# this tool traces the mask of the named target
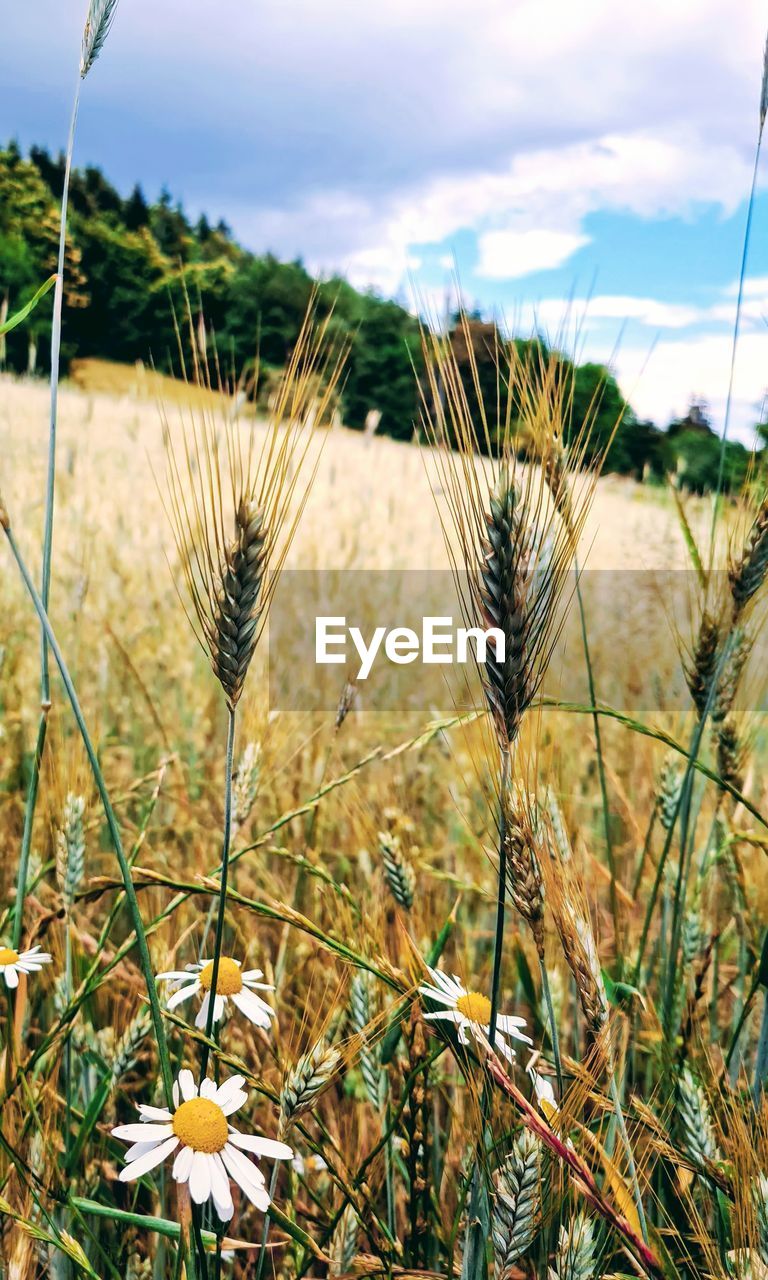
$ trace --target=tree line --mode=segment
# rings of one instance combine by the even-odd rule
[[[204,314],[227,368],[243,370],[257,351],[266,370],[282,368],[289,356],[313,296],[320,317],[329,316],[329,337],[343,341],[349,350],[340,407],[345,425],[362,430],[375,410],[379,432],[401,439],[411,438],[419,413],[418,372],[423,359],[419,321],[397,301],[354,288],[341,276],[315,281],[301,261],[281,262],[271,253],[257,255],[240,246],[224,220],[212,224],[204,214],[193,223],[167,190],[149,202],[138,185],[124,198],[97,167],[72,171],[66,258],[62,354],[65,361],[78,357],[97,357],[121,362],[150,361],[161,371],[178,371],[178,317],[185,314],[188,299]],[[683,486],[701,493],[717,484],[721,445],[702,404],[693,404],[686,417],[663,430],[636,417],[608,367],[594,363],[573,363],[560,354],[563,375],[569,379],[569,430],[576,432],[587,416],[592,417],[592,450],[602,450],[614,432],[606,463],[607,469],[653,481],[674,472]],[[24,305],[56,267],[60,205],[64,179],[64,157],[33,146],[25,156],[13,141],[0,151],[0,315]],[[448,336],[459,359],[470,342],[480,382],[489,404],[495,405],[499,335],[493,323],[472,315],[452,318]],[[18,372],[46,372],[51,310],[43,305],[0,343],[0,365]],[[726,445],[724,487],[737,489],[747,472],[751,455],[739,442]],[[519,356],[545,358],[550,354],[543,339],[515,340]]]

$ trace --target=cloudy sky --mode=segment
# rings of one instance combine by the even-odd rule
[[[99,164],[124,192],[138,179],[153,197],[165,183],[191,212],[225,217],[248,247],[302,259],[315,271],[343,270],[353,282],[410,300],[414,287],[425,304],[442,311],[455,262],[467,301],[502,314],[516,329],[562,331],[566,309],[583,355],[611,362],[636,410],[663,423],[695,394],[708,398],[717,419],[725,401],[738,272],[756,137],[768,0],[484,0],[371,0],[121,0],[109,43],[84,88],[76,162]],[[85,0],[39,0],[19,6],[5,1],[0,48],[0,134],[58,149],[65,141]],[[734,428],[748,437],[768,382],[768,154],[759,179],[736,383]]]

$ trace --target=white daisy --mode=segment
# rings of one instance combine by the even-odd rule
[[[126,1165],[120,1174],[120,1181],[128,1182],[141,1177],[175,1152],[172,1174],[177,1182],[188,1183],[192,1200],[199,1205],[212,1198],[218,1217],[225,1222],[230,1221],[234,1211],[229,1179],[233,1179],[255,1206],[264,1213],[270,1204],[265,1179],[259,1168],[243,1152],[274,1159],[292,1159],[295,1152],[285,1143],[235,1131],[227,1119],[247,1101],[243,1076],[232,1076],[218,1087],[211,1079],[204,1079],[198,1089],[191,1071],[183,1069],[173,1087],[174,1111],[139,1104],[140,1123],[121,1125],[113,1130],[113,1136],[132,1144],[125,1154]]]
[[[38,945],[30,950],[19,952],[12,948],[0,947],[0,974],[4,977],[7,988],[14,988],[18,987],[20,973],[27,974],[38,972],[42,969],[43,965],[50,963],[52,958],[51,954],[42,951]]]
[[[217,976],[217,990],[214,1005],[214,1022],[219,1021],[229,1000],[254,1024],[265,1029],[269,1028],[271,1019],[276,1016],[274,1010],[256,994],[257,990],[271,991],[274,987],[257,981],[263,976],[262,971],[256,969],[242,972],[240,961],[221,956]],[[213,959],[196,964],[188,965],[185,971],[168,971],[157,975],[157,981],[168,981],[176,984],[178,988],[168,1001],[168,1009],[172,1010],[191,996],[205,992],[194,1026],[203,1030],[207,1024],[211,988],[213,977]]]
[[[454,1023],[457,1027],[459,1043],[468,1045],[470,1035],[477,1040],[488,1042],[490,1032],[491,1000],[481,992],[467,991],[457,976],[452,977],[436,969],[428,968],[433,983],[424,983],[419,987],[420,994],[435,1003],[447,1006],[446,1010],[424,1014],[426,1020],[444,1020]],[[532,1046],[532,1040],[524,1031],[526,1024],[525,1019],[519,1017],[499,1015],[497,1019],[494,1048],[500,1050],[509,1061],[514,1060],[515,1051],[507,1042],[506,1036]]]

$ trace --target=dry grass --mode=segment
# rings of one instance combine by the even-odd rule
[[[706,788],[690,888],[702,931],[681,941],[686,967],[673,1003],[672,1060],[664,1056],[664,993],[655,982],[675,890],[674,876],[662,874],[638,995],[613,991],[608,1027],[599,965],[632,981],[644,917],[678,795],[661,732],[687,742],[692,712],[666,692],[674,678],[686,688],[672,625],[694,651],[697,617],[690,583],[669,603],[669,573],[688,566],[674,506],[667,496],[609,477],[599,481],[580,540],[579,560],[598,570],[646,570],[633,595],[616,600],[615,577],[593,573],[584,583],[598,693],[653,731],[602,721],[619,910],[612,914],[592,719],[571,711],[534,708],[520,735],[530,838],[558,851],[544,871],[544,943],[567,1083],[558,1113],[533,1110],[541,1147],[519,1137],[529,1083],[518,1069],[508,1089],[499,1066],[490,1112],[494,1135],[500,1275],[600,1275],[654,1268],[662,1227],[674,1261],[668,1272],[725,1275],[725,1253],[757,1247],[762,1212],[747,1192],[768,1169],[767,1118],[750,1117],[746,1100],[761,1004],[755,1000],[729,1087],[724,1055],[753,975],[768,903],[762,826],[746,806]],[[281,713],[267,704],[264,652],[257,650],[241,702],[232,885],[226,918],[232,954],[263,970],[276,1016],[269,1032],[233,1016],[223,1026],[218,1070],[242,1070],[252,1090],[248,1126],[273,1138],[281,1125],[301,1159],[277,1179],[275,1203],[288,1218],[273,1225],[265,1267],[285,1277],[323,1266],[375,1275],[399,1265],[448,1275],[465,1250],[465,1194],[480,1130],[482,1085],[458,1051],[447,1055],[412,997],[431,952],[472,991],[488,989],[496,894],[492,858],[496,836],[478,724],[420,734],[431,711],[347,714]],[[181,968],[196,958],[218,881],[225,707],[204,656],[190,637],[174,582],[175,551],[152,472],[163,472],[159,394],[173,426],[182,406],[159,380],[98,369],[89,391],[63,386],[51,614],[95,738],[135,871],[155,969]],[[21,1228],[6,1218],[5,1245],[19,1278],[44,1275],[66,1229],[82,1242],[97,1274],[165,1275],[174,1260],[137,1221],[105,1221],[80,1207],[99,1244],[86,1239],[76,1205],[55,1199],[65,1170],[61,982],[69,949],[73,992],[92,967],[88,996],[70,1026],[78,1083],[71,1103],[74,1134],[95,1095],[104,1101],[66,1183],[68,1192],[119,1211],[175,1215],[174,1199],[146,1186],[135,1195],[116,1180],[122,1148],[108,1137],[111,1122],[134,1118],[133,1101],[151,1102],[156,1063],[126,918],[104,935],[109,912],[120,907],[120,884],[78,739],[57,682],[33,846],[33,880],[25,913],[25,944],[44,943],[55,962],[17,1001],[4,1056],[3,1137],[33,1170],[31,1181],[4,1158],[0,1195],[12,1211],[60,1241],[28,1248]],[[427,465],[416,448],[332,429],[285,565],[333,571],[450,568]],[[37,712],[38,636],[34,615],[3,552],[0,601],[0,900],[10,906]],[[0,384],[0,480],[20,545],[37,572],[42,529],[47,389],[4,378]],[[499,1009],[527,1017],[542,1079],[555,1081],[533,940],[509,913]],[[606,1059],[630,1081],[623,1101],[653,1234],[644,1248],[603,1070]],[[69,794],[85,796],[83,877],[69,885],[61,837]],[[241,1199],[231,1234],[240,1242],[234,1275],[256,1276],[262,1217]],[[742,778],[752,808],[766,809],[763,740],[757,735]],[[198,1049],[180,1008],[166,1022],[177,1061],[193,1064]],[[733,1206],[733,1233],[718,1250],[713,1185]],[[569,672],[583,662],[578,631],[568,630],[554,667]],[[692,501],[687,513],[696,533],[709,529],[709,506]],[[405,999],[410,1019],[393,1042],[389,1019]],[[587,1019],[577,1009],[582,969],[589,979]],[[535,1153],[536,1179],[514,1165]],[[395,1140],[382,1140],[389,1115]]]

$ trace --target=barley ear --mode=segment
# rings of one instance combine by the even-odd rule
[[[404,856],[399,836],[380,831],[378,836],[379,850],[388,886],[396,902],[406,911],[410,911],[413,905],[416,877],[414,869]]]
[[[678,1115],[683,1141],[688,1152],[698,1163],[703,1164],[717,1160],[719,1156],[718,1146],[712,1123],[710,1110],[703,1088],[687,1065],[682,1071],[678,1083]]]
[[[81,50],[80,75],[82,79],[86,77],[102,50],[114,19],[118,0],[91,0],[83,34]]]
[[[540,1165],[541,1155],[540,1142],[525,1128],[517,1138],[512,1151],[494,1176],[492,1235],[494,1251],[494,1280],[509,1280],[516,1272],[514,1265],[531,1245],[538,1229],[540,1210]]]
[[[263,512],[253,503],[244,498],[238,505],[235,515],[235,538],[225,552],[220,579],[220,586],[211,635],[211,662],[231,709],[237,705],[255,648],[260,617],[260,594],[264,575],[266,539]]]
[[[280,1094],[280,1132],[285,1134],[294,1122],[314,1106],[326,1088],[330,1085],[342,1062],[342,1057],[339,1051],[321,1040],[309,1051],[300,1058],[292,1069],[286,1074]]]
[[[584,1213],[577,1213],[567,1225],[561,1227],[557,1254],[556,1269],[550,1274],[557,1280],[594,1280],[597,1274],[596,1249],[593,1224]]]
[[[768,494],[762,501],[755,515],[740,557],[731,563],[729,570],[729,578],[735,613],[738,617],[763,584],[768,573]]]
[[[85,849],[85,841],[83,819],[85,808],[85,798],[69,793],[64,808],[62,825],[56,835],[56,876],[67,914],[71,911],[75,899],[75,895],[84,875]]]

